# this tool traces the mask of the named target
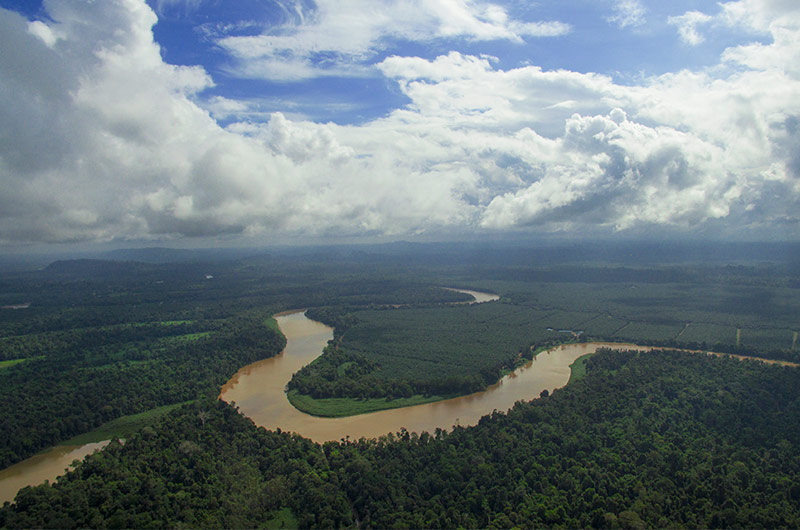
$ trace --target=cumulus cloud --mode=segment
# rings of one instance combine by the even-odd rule
[[[686,43],[695,46],[703,42],[705,39],[698,31],[697,26],[710,22],[713,17],[698,11],[689,11],[679,16],[672,16],[668,18],[668,23],[677,27],[681,40]]]
[[[646,10],[639,0],[616,0],[614,7],[614,14],[605,19],[621,28],[632,27],[638,27],[644,25],[646,21]]]
[[[723,16],[745,20],[742,10],[753,9],[754,30],[769,32],[772,42],[729,48],[720,59],[729,67],[662,75],[633,86],[618,85],[608,76],[528,66],[501,70],[493,58],[452,52],[433,59],[391,56],[376,65],[377,73],[398,86],[411,102],[384,117],[359,125],[320,124],[275,112],[266,121],[237,121],[223,127],[215,120],[255,112],[248,102],[202,95],[214,82],[205,69],[165,64],[152,34],[156,14],[141,0],[94,1],[66,0],[48,3],[49,19],[35,24],[10,11],[0,10],[0,30],[10,51],[0,55],[0,241],[67,241],[124,238],[278,234],[412,234],[443,229],[466,230],[522,229],[634,231],[648,226],[695,230],[724,224],[740,235],[777,228],[797,234],[800,203],[800,79],[793,43],[800,34],[794,8],[776,2],[722,4]],[[502,12],[484,13],[481,22],[500,29],[510,27]]]
[[[461,38],[475,41],[502,40],[521,42],[527,37],[547,37],[563,35],[570,31],[570,25],[557,21],[525,22],[511,18],[503,7],[490,3],[461,0],[414,1],[386,0],[351,0],[347,2],[320,0],[313,11],[307,13],[298,2],[292,11],[297,15],[286,19],[286,23],[258,35],[216,37],[216,43],[238,61],[233,73],[245,77],[292,81],[323,76],[349,77],[371,75],[367,61],[383,48],[387,39],[426,41],[445,38]]]

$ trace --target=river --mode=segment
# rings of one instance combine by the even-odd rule
[[[486,293],[470,290],[461,289],[453,288],[444,288],[444,289],[463,293],[471,295],[476,300],[465,302],[460,302],[458,303],[472,304],[488,302],[492,301],[499,300],[500,297],[496,294]]]
[[[539,354],[533,360],[482,392],[456,398],[410,407],[400,408],[341,418],[320,418],[303,413],[290,404],[285,393],[285,386],[295,372],[319,356],[333,333],[332,328],[307,318],[302,311],[277,316],[278,325],[288,340],[283,354],[244,367],[222,388],[220,396],[225,401],[236,404],[240,411],[265,428],[294,432],[318,442],[375,437],[405,428],[409,431],[432,432],[437,428],[450,429],[456,424],[464,426],[476,424],[481,417],[494,411],[507,411],[516,401],[533,399],[546,389],[550,391],[566,385],[570,376],[570,365],[579,357],[605,346],[632,348],[637,346],[602,343],[564,345]],[[476,302],[496,300],[497,296],[469,291],[476,298]]]
[[[40,484],[47,480],[54,481],[59,476],[64,474],[66,469],[70,467],[74,460],[81,460],[86,456],[104,447],[110,442],[106,441],[74,446],[73,445],[57,446],[50,449],[0,471],[0,504],[13,500],[19,489],[28,486]]]

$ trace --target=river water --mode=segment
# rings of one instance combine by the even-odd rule
[[[28,486],[40,484],[47,480],[54,481],[59,476],[64,474],[66,469],[70,467],[74,460],[81,460],[86,456],[104,447],[110,442],[106,441],[74,446],[56,446],[48,450],[0,471],[0,504],[13,500],[19,489]]]
[[[455,291],[471,295],[476,299],[471,302],[464,302],[470,304],[488,302],[492,301],[499,300],[499,296],[494,294],[481,292],[470,290],[451,288],[445,288],[446,290]]]
[[[223,387],[220,398],[234,404],[257,424],[266,428],[295,432],[318,442],[337,440],[347,437],[351,439],[376,437],[405,428],[416,432],[432,432],[437,428],[450,429],[456,424],[464,426],[476,424],[481,417],[494,411],[507,411],[516,401],[533,399],[546,389],[551,391],[566,384],[571,376],[569,367],[578,357],[612,344],[598,343],[564,345],[538,355],[531,362],[517,370],[483,392],[438,402],[341,418],[324,418],[308,415],[293,407],[287,399],[284,388],[294,373],[320,355],[324,347],[332,337],[332,328],[306,318],[302,311],[278,316],[277,321],[287,340],[286,349],[281,355],[252,364],[242,369]],[[613,344],[617,347],[636,347],[632,345]]]

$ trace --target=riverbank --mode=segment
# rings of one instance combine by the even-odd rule
[[[444,401],[466,396],[470,394],[430,395],[415,394],[411,396],[392,399],[386,398],[369,398],[365,399],[345,397],[339,398],[315,398],[306,394],[302,394],[295,390],[291,390],[287,392],[288,401],[298,410],[309,415],[322,418],[339,418],[365,414],[381,411],[421,405]],[[496,385],[505,378],[510,377],[518,370],[531,364],[532,360],[542,353],[554,350],[559,347],[578,343],[574,341],[565,341],[564,343],[538,348],[532,352],[532,358],[520,357],[514,366],[501,372],[499,379],[487,388]],[[570,365],[570,370],[576,369],[582,372],[578,378],[585,375],[584,359],[579,365]],[[574,380],[572,372],[569,381]],[[588,358],[591,354],[583,356]],[[531,396],[532,399],[539,396]]]
[[[335,418],[352,416],[380,411],[426,404],[453,398],[458,396],[430,396],[416,395],[406,398],[398,398],[394,399],[382,398],[359,399],[355,398],[314,398],[308,395],[300,394],[295,390],[287,392],[288,401],[297,409],[312,416],[328,418]]]
[[[165,415],[171,411],[181,406],[194,402],[194,400],[162,406],[140,413],[121,417],[110,421],[91,431],[87,432],[64,441],[58,444],[62,446],[73,446],[99,442],[114,439],[124,439],[128,438],[143,427],[154,424]]]
[[[477,424],[481,417],[496,411],[505,411],[521,400],[529,400],[539,396],[543,390],[552,391],[565,385],[570,377],[570,365],[579,357],[604,345],[568,344],[540,353],[534,359],[482,392],[454,398],[429,401],[441,396],[428,396],[425,403],[386,409],[387,400],[375,400],[360,405],[372,405],[377,401],[384,409],[366,413],[336,417],[312,416],[294,407],[287,398],[285,387],[292,374],[315,359],[333,336],[333,329],[310,319],[301,313],[294,313],[276,317],[278,323],[288,342],[283,354],[243,367],[223,388],[219,398],[237,406],[240,412],[267,429],[293,432],[320,443],[344,439],[374,438],[403,428],[415,432],[433,432],[437,429],[451,430],[454,425],[467,426]],[[407,401],[395,400],[394,406],[412,404]]]
[[[40,484],[47,480],[54,482],[76,460],[81,460],[90,454],[103,448],[113,439],[125,440],[144,427],[154,424],[171,411],[193,401],[163,406],[141,413],[121,417],[106,423],[95,429],[64,441],[29,458],[0,471],[0,503],[13,500],[19,488]]]

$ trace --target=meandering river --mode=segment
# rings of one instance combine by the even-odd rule
[[[411,432],[433,431],[437,428],[450,429],[455,425],[475,425],[482,416],[495,410],[506,411],[517,401],[537,398],[543,389],[551,390],[566,385],[570,375],[569,365],[579,357],[609,344],[600,343],[564,345],[538,355],[531,362],[517,370],[483,392],[447,400],[410,407],[400,408],[341,418],[320,418],[303,413],[290,404],[284,391],[285,386],[295,372],[321,354],[323,348],[332,337],[332,328],[309,319],[301,312],[276,317],[280,328],[287,338],[287,347],[281,355],[252,364],[239,371],[222,389],[221,398],[228,402],[235,402],[241,411],[259,425],[267,428],[295,432],[318,442],[337,440],[347,437],[351,439],[376,437],[405,428]]]
[[[323,418],[311,416],[296,409],[288,402],[284,389],[294,373],[320,355],[333,334],[332,328],[307,318],[301,310],[275,316],[280,328],[288,340],[283,354],[245,366],[221,389],[220,398],[228,402],[235,402],[239,409],[257,424],[267,428],[295,432],[318,442],[376,437],[405,428],[411,432],[433,431],[437,428],[450,429],[455,425],[475,425],[481,417],[494,411],[507,411],[516,401],[533,399],[546,389],[550,391],[566,385],[570,376],[570,365],[579,357],[603,347],[646,350],[652,349],[631,344],[609,343],[591,343],[563,345],[537,355],[534,359],[483,392],[438,402],[342,418]],[[73,462],[105,446],[106,441],[82,446],[59,446],[0,471],[0,503],[13,500],[20,488],[56,479]],[[496,295],[458,289],[475,297],[475,303],[498,300]],[[784,365],[797,366],[794,362],[766,361]]]
[[[243,368],[222,388],[220,399],[236,404],[240,410],[257,424],[267,428],[295,432],[318,442],[338,440],[348,437],[352,439],[376,437],[405,428],[417,432],[432,432],[437,428],[450,429],[457,424],[464,426],[476,424],[481,417],[494,411],[507,411],[516,401],[536,398],[545,388],[549,391],[564,386],[570,378],[570,365],[579,357],[605,346],[637,348],[633,345],[597,343],[564,345],[539,354],[532,361],[505,377],[485,391],[466,396],[415,406],[381,411],[343,418],[320,418],[303,413],[290,404],[285,393],[285,386],[295,372],[319,356],[333,333],[332,328],[307,318],[301,311],[276,316],[281,331],[287,337],[287,347],[281,355],[255,363]],[[479,302],[497,300],[497,295],[468,291]]]

